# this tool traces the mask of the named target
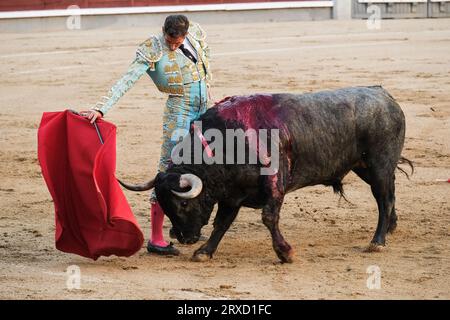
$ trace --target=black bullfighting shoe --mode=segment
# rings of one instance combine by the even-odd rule
[[[177,239],[173,226],[171,229],[170,227],[169,233],[169,237],[172,239]],[[199,241],[205,241],[209,239],[205,236],[200,234]]]
[[[147,251],[150,253],[155,253],[161,255],[171,255],[178,256],[180,253],[180,251],[174,247],[172,242],[170,242],[170,244],[164,247],[162,246],[158,246],[153,244],[149,241],[148,240],[147,247]]]

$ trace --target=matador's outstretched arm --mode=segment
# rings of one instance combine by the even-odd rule
[[[134,61],[129,65],[128,69],[124,75],[112,86],[107,95],[102,97],[102,101],[98,102],[95,106],[94,109],[101,112],[104,116],[117,102],[135,83],[147,70],[149,67],[149,63],[143,58],[139,55],[137,55]]]

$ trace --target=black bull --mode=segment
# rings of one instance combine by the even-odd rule
[[[395,210],[395,173],[398,163],[406,162],[412,167],[411,162],[401,156],[405,134],[405,121],[403,112],[392,96],[382,86],[358,87],[300,95],[284,94],[241,96],[227,98],[218,103],[198,119],[202,125],[202,132],[214,128],[224,133],[226,129],[279,129],[279,168],[277,173],[272,175],[261,175],[261,169],[268,163],[246,164],[174,164],[164,173],[159,173],[156,178],[142,185],[122,184],[128,189],[136,191],[147,190],[154,186],[158,200],[173,226],[178,239],[181,243],[194,243],[198,241],[201,229],[209,221],[214,205],[219,204],[210,238],[192,256],[197,261],[212,257],[220,241],[236,217],[241,207],[262,208],[262,221],[271,233],[274,251],[282,262],[292,262],[293,251],[279,229],[279,215],[285,194],[303,187],[321,184],[332,187],[342,194],[342,178],[352,170],[370,186],[378,206],[379,216],[378,225],[368,250],[379,251],[385,244],[386,232],[393,232],[397,224],[397,216]],[[190,132],[191,142],[200,137],[192,125]]]

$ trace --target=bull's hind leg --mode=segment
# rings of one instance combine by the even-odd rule
[[[397,222],[398,218],[396,214],[395,205],[395,193],[394,196],[394,202],[391,213],[389,217],[389,221],[388,228],[387,232],[391,234],[396,230],[397,226]],[[394,188],[395,190],[395,187]]]
[[[283,198],[279,199],[270,199],[267,205],[263,208],[262,215],[262,220],[264,224],[269,230],[271,234],[272,238],[273,247],[275,251],[281,262],[286,263],[291,263],[293,260],[293,250],[290,245],[286,242],[279,229],[279,215],[282,203],[283,203]]]
[[[395,205],[395,185],[394,182],[392,186],[394,190],[393,193],[393,202],[392,209],[389,215],[387,232],[392,234],[395,230],[397,226],[397,222],[398,218],[396,214]],[[373,176],[368,168],[357,167],[352,170],[364,181],[368,184],[371,185],[373,180],[371,176]],[[395,179],[395,175],[393,177],[394,181]]]
[[[372,241],[367,251],[380,251],[385,245],[386,234],[389,228],[389,225],[391,221],[391,214],[394,209],[395,195],[394,173],[392,172],[385,175],[382,174],[373,176],[373,180],[371,186],[372,192],[377,202],[379,214],[378,224]]]
[[[387,232],[391,233],[396,229],[397,223],[397,216],[395,210],[395,177],[394,173],[385,176],[383,170],[376,171],[372,169],[359,167],[352,170],[364,181],[371,186],[372,192],[377,202],[379,213],[378,225],[373,239],[367,250],[367,251],[372,252],[380,251],[384,247]]]
[[[388,227],[387,232],[391,234],[394,232],[397,227],[397,221],[398,219],[395,208],[395,174],[393,174],[392,177],[392,187],[391,185],[392,191],[392,209],[390,213],[388,223]]]

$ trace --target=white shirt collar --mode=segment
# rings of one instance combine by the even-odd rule
[[[187,37],[186,37],[183,42],[184,47],[192,53],[197,60],[198,58],[198,56],[196,51],[190,42]]]

